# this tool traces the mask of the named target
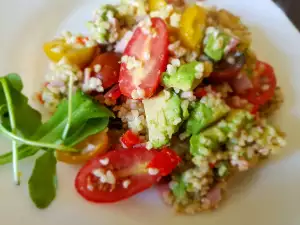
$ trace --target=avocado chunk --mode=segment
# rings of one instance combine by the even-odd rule
[[[225,53],[228,48],[228,46],[232,39],[233,38],[213,27],[209,27],[206,31],[206,36],[205,38],[206,42],[204,50],[205,54],[215,61],[220,61],[223,57]]]
[[[207,94],[209,95],[205,96],[200,100],[195,103],[192,107],[190,114],[190,116],[186,124],[186,133],[192,135],[197,134],[204,129],[214,123],[226,116],[229,113],[230,109],[226,104],[221,98],[217,96],[212,94]]]
[[[145,111],[147,125],[148,127],[149,141],[154,148],[159,148],[169,143],[171,139],[173,134],[177,131],[183,120],[182,110],[181,105],[182,101],[176,93],[165,90],[161,92],[156,96],[149,99],[143,100],[143,103]]]
[[[194,61],[180,66],[177,71],[171,74],[167,73],[168,72],[163,73],[163,75],[162,82],[165,87],[179,89],[183,91],[190,91],[194,89],[195,87],[199,85],[204,77],[204,72],[205,66],[203,62],[200,62]]]
[[[244,110],[232,110],[227,117],[211,127],[208,128],[199,134],[193,135],[190,140],[190,151],[193,156],[200,155],[208,156],[211,152],[218,149],[222,145],[226,144],[229,138],[230,138],[237,134],[242,127],[252,126],[253,122],[253,116],[248,112]]]

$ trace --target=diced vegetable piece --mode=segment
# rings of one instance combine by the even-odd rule
[[[221,60],[226,51],[226,48],[230,42],[231,38],[231,37],[226,34],[221,32],[218,30],[214,28],[211,27],[206,30],[206,38],[205,38],[207,42],[205,45],[204,51],[206,55],[213,59],[214,61],[218,61]]]
[[[194,89],[195,87],[199,85],[204,77],[204,63],[195,61],[187,64],[185,64],[179,67],[178,71],[173,74],[170,74],[166,72],[163,75],[163,85],[169,88],[173,87],[184,91],[190,91]]]
[[[159,148],[169,143],[172,136],[178,129],[182,121],[182,117],[181,100],[177,94],[170,92],[165,90],[161,92],[156,96],[151,98],[152,99],[143,100],[145,111],[149,135],[149,140],[154,148]]]
[[[171,173],[174,168],[181,162],[181,158],[172,150],[168,148],[164,148],[156,155],[148,165],[148,168],[154,168],[158,169],[160,174],[163,176],[165,176]]]
[[[142,143],[142,141],[138,135],[134,133],[130,130],[127,130],[122,136],[120,139],[121,143],[128,148],[132,148],[135,145]]]
[[[230,110],[230,109],[222,99],[213,94],[209,94],[205,96],[200,100],[195,103],[191,111],[190,116],[187,122],[186,128],[186,132],[189,134],[197,134],[204,129],[219,120],[223,117],[225,117]]]

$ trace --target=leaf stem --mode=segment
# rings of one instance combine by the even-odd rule
[[[61,151],[72,152],[78,152],[78,150],[73,148],[61,145],[45,143],[41,142],[32,141],[18,136],[9,131],[1,124],[0,125],[0,131],[7,136],[15,141],[18,141],[24,144],[37,147],[44,148],[53,149],[57,149]]]
[[[2,78],[0,81],[1,81],[7,104],[8,111],[10,120],[10,124],[12,132],[12,134],[15,134],[16,132],[16,125],[13,106],[9,88],[7,82],[5,78]],[[12,152],[13,172],[13,178],[16,185],[20,185],[20,180],[18,164],[18,159],[17,142],[14,140],[12,140]]]
[[[71,75],[69,76],[68,91],[68,113],[67,122],[63,132],[62,139],[65,140],[68,134],[69,129],[70,129],[72,117],[72,100],[73,84],[73,76]]]

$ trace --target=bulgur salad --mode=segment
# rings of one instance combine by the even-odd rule
[[[49,71],[46,75],[44,84],[35,97],[51,114],[50,120],[42,122],[40,113],[28,105],[28,98],[22,94],[23,83],[17,74],[9,74],[0,78],[1,133],[12,140],[12,151],[0,156],[0,165],[12,163],[15,183],[20,184],[18,161],[40,153],[36,160],[28,185],[31,199],[38,208],[47,208],[56,197],[56,161],[82,165],[74,182],[76,191],[86,200],[98,203],[111,203],[126,199],[155,185],[160,187],[164,201],[178,212],[190,214],[217,208],[225,194],[228,181],[237,173],[248,170],[277,152],[285,145],[285,135],[279,128],[271,125],[268,119],[280,106],[283,101],[281,90],[277,85],[274,69],[268,64],[259,60],[251,48],[251,33],[238,17],[223,9],[205,6],[200,2],[189,5],[179,0],[123,0],[117,5],[103,5],[93,13],[91,21],[87,22],[88,35],[76,34],[66,31],[43,46],[46,55],[50,61]]]

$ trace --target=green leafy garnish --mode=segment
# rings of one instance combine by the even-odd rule
[[[62,135],[68,120],[68,101],[64,100],[60,103],[57,110],[53,116],[45,123],[40,126],[37,130],[34,135],[30,137],[30,140],[38,142],[50,143],[63,144],[69,147],[73,146],[90,136],[99,132],[103,130],[107,127],[109,121],[109,117],[113,117],[113,113],[103,106],[99,105],[99,103],[94,103],[92,99],[87,96],[79,91],[72,97],[72,123],[68,133],[70,134],[63,142]],[[21,145],[18,149],[22,154],[23,158],[29,157],[33,155],[41,149],[40,147],[36,147],[27,145]],[[8,153],[0,156],[0,165],[3,164],[10,163],[12,158],[10,153]],[[18,159],[22,159],[21,157]]]
[[[29,146],[42,148],[51,149],[59,149],[62,151],[77,152],[79,151],[73,148],[64,146],[65,145],[60,145],[48,143],[38,142],[29,140],[18,136],[13,133],[8,131],[4,126],[0,124],[0,131],[4,134],[9,138],[10,138],[14,141],[18,141]]]
[[[5,80],[7,84],[12,104],[10,107],[13,109],[15,120],[17,133],[21,134],[25,137],[30,137],[36,130],[41,124],[41,117],[40,113],[31,107],[28,103],[28,98],[21,93],[23,85],[19,76],[15,74],[10,74],[4,77],[1,77],[1,80]],[[11,129],[10,124],[10,119],[7,111],[1,113],[1,122],[6,128]],[[6,106],[7,109],[7,103],[3,87],[3,85],[0,85],[0,107]]]
[[[0,156],[0,165],[13,162],[14,174],[15,182],[19,182],[17,161],[32,156],[42,149],[46,151],[43,155],[36,160],[35,166],[31,177],[28,183],[31,198],[38,208],[45,208],[52,202],[56,195],[56,159],[54,155],[54,150],[77,152],[82,149],[74,149],[73,146],[90,136],[100,132],[108,126],[109,118],[115,115],[106,108],[93,100],[83,93],[78,91],[72,96],[73,82],[71,76],[70,78],[68,99],[61,101],[55,114],[46,122],[42,125],[40,114],[28,105],[28,100],[21,92],[23,85],[19,76],[14,73],[0,79],[0,132],[8,137],[12,140],[13,144],[12,152],[6,153]],[[23,143],[17,148],[16,142]]]
[[[68,112],[67,123],[64,129],[62,138],[64,141],[67,136],[71,125],[72,115],[72,101],[73,85],[73,77],[71,76],[69,77],[68,98]]]
[[[28,182],[29,191],[31,199],[38,208],[47,208],[54,199],[56,195],[56,185],[57,181],[56,174],[56,159],[53,152],[46,152],[36,160],[34,168],[31,176]]]
[[[12,135],[16,133],[16,125],[14,113],[14,109],[12,105],[13,103],[12,104],[11,94],[8,85],[8,83],[5,78],[2,78],[0,81],[2,86],[5,97],[7,103],[7,107],[9,115],[10,121],[10,126],[12,131]],[[20,183],[19,173],[18,166],[18,159],[17,144],[16,140],[12,140],[12,152],[13,158],[12,156],[13,166],[13,173],[14,181],[18,186]],[[2,109],[6,106],[2,105],[1,106]]]

